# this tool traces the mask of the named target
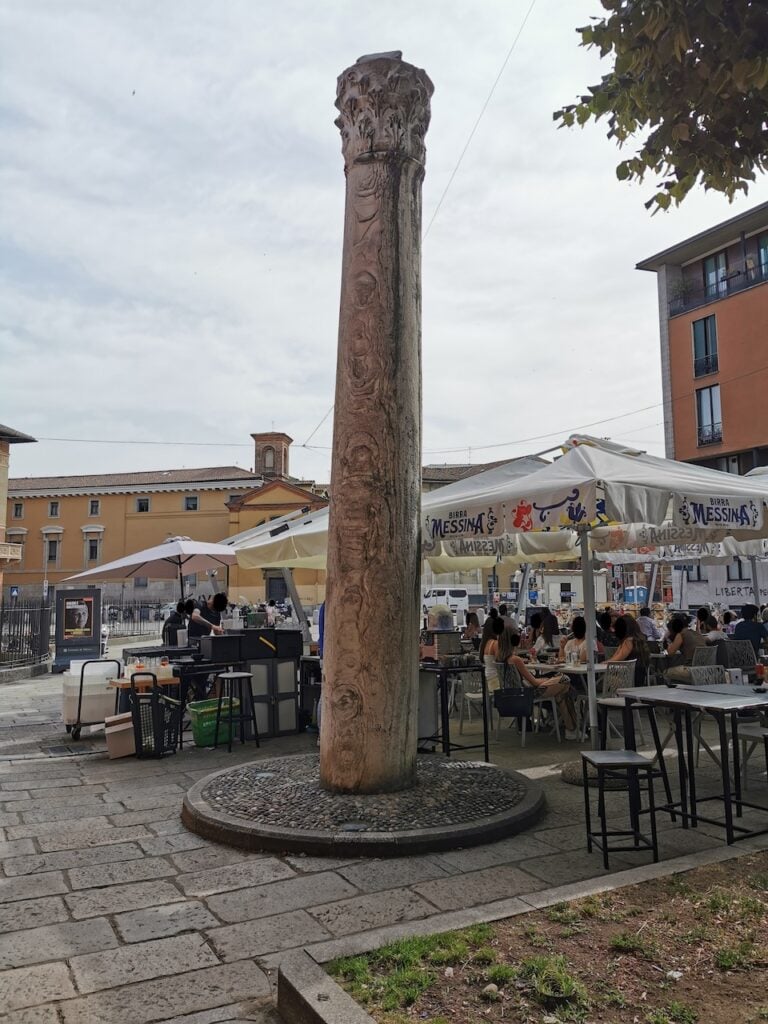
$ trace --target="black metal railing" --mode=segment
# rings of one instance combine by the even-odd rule
[[[21,602],[17,599],[10,599],[0,602],[0,668],[7,668],[44,662],[48,657],[51,638],[51,608],[47,601]]]
[[[120,635],[146,635],[160,632],[163,622],[167,616],[166,606],[156,602],[106,600],[102,599],[102,622],[108,626],[111,634]]]
[[[699,377],[718,372],[718,355],[716,353],[694,358],[694,373],[695,377]]]
[[[732,264],[718,280],[695,288],[684,286],[669,302],[669,315],[674,316],[706,304],[726,298],[735,293],[768,281],[768,263],[756,263],[752,258],[746,261]]]
[[[722,423],[712,424],[698,427],[698,446],[703,446],[722,442]]]

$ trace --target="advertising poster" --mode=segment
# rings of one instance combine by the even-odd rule
[[[64,640],[91,640],[94,636],[94,617],[93,596],[71,598],[65,597],[64,604],[64,623],[63,636]]]

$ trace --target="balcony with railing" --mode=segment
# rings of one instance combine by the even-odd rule
[[[722,423],[714,423],[698,427],[697,434],[697,443],[699,447],[708,445],[717,444],[722,442]]]
[[[718,355],[716,353],[694,358],[694,375],[696,378],[711,374],[718,372],[719,367],[718,362]]]
[[[744,262],[733,263],[719,280],[697,288],[682,285],[677,293],[670,299],[668,308],[670,317],[676,316],[696,308],[728,297],[746,289],[768,282],[768,263],[757,265],[753,259],[748,259]]]

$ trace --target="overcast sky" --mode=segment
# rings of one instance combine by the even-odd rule
[[[305,2],[249,0],[127,0],[121,4],[90,0],[30,0],[5,6],[0,32],[0,421],[41,440],[12,448],[11,475],[67,474],[253,463],[250,433],[274,428],[295,438],[290,472],[322,481],[329,479],[332,415],[313,433],[333,402],[344,194],[343,168],[334,105],[336,76],[363,53],[395,49],[428,72],[435,85],[423,197],[426,228],[529,8],[530,0],[424,0]],[[643,205],[655,182],[633,187],[615,179],[616,150],[601,125],[569,131],[555,129],[551,113],[601,76],[597,55],[579,48],[575,28],[600,11],[597,1],[537,0],[423,245],[424,463],[489,461],[544,449],[577,428],[623,440],[663,455],[663,443],[655,275],[634,270],[635,262],[768,198],[765,178],[733,206],[717,194],[692,194],[680,209],[651,217]]]

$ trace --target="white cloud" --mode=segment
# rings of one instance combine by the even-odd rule
[[[226,447],[95,446],[49,441],[13,449],[13,475],[252,462],[249,433],[275,427],[304,442],[333,401],[344,190],[339,138],[334,122],[335,77],[362,53],[397,48],[429,73],[435,85],[424,195],[424,224],[428,224],[529,3],[491,0],[482,5],[396,0],[387,5],[227,2],[105,4],[84,0],[62,7],[53,0],[32,0],[7,12],[0,39],[0,357],[3,422],[39,437],[222,442]],[[550,114],[601,74],[596,56],[580,49],[574,29],[593,13],[589,5],[538,1],[423,246],[425,461],[459,461],[463,445],[477,462],[545,447],[566,430],[647,406],[657,407],[595,428],[662,452],[657,316],[654,277],[633,270],[636,261],[766,198],[765,181],[731,208],[720,196],[697,194],[669,215],[650,218],[642,205],[654,186],[627,187],[614,178],[617,153],[600,127],[557,132]],[[330,417],[310,442],[322,450],[294,449],[292,471],[325,480],[329,474]],[[481,446],[519,440],[506,449]]]

